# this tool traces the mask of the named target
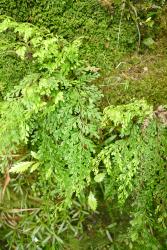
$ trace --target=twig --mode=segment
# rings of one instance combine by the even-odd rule
[[[6,211],[6,212],[11,213],[17,213],[22,212],[33,211],[40,210],[40,208],[24,208],[26,209],[22,208],[17,208],[19,209],[11,209]]]
[[[118,69],[121,64],[126,64],[126,62],[121,62],[114,68]]]
[[[10,177],[8,169],[7,168],[6,173],[5,180],[2,192],[1,200],[3,200],[6,189],[10,181]]]
[[[141,35],[139,25],[137,21],[138,17],[136,9],[133,5],[133,4],[130,3],[130,5],[135,15],[135,23],[137,28],[138,34],[138,48],[137,48],[139,52],[139,50],[141,42]]]
[[[121,32],[121,28],[123,16],[124,11],[125,7],[125,2],[127,1],[124,0],[122,4],[122,8],[120,20],[119,25],[118,37],[117,42],[117,49],[119,47],[120,37]]]

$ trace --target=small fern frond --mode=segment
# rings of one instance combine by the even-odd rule
[[[25,161],[27,162],[22,162],[14,164],[14,165],[10,170],[9,172],[14,173],[22,173],[28,170],[34,163],[34,161]]]
[[[97,209],[97,201],[93,193],[91,192],[90,191],[88,198],[88,204],[90,208],[94,211]]]

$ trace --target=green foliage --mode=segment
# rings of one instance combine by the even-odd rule
[[[118,202],[122,211],[127,211],[130,216],[130,224],[127,230],[128,240],[124,241],[130,248],[139,249],[144,246],[147,249],[162,249],[166,242],[162,243],[162,239],[166,234],[166,210],[165,212],[167,191],[166,186],[166,159],[167,147],[166,140],[167,130],[165,125],[160,123],[155,116],[151,108],[143,101],[120,106],[110,106],[104,110],[104,117],[102,123],[102,127],[105,132],[105,146],[94,161],[95,173],[95,177],[100,170],[107,174],[104,180],[104,194],[106,199],[110,199],[114,202]]]
[[[97,207],[97,201],[93,193],[91,191],[88,197],[88,204],[93,211],[95,211]]]
[[[14,230],[10,239],[11,248],[17,243],[20,250],[30,241],[29,246],[35,241],[42,237],[42,243],[40,242],[38,246],[44,247],[50,241],[50,246],[54,245],[56,240],[61,245],[62,241],[58,235],[54,233],[56,225],[64,219],[67,220],[66,210],[72,206],[72,197],[80,197],[83,190],[90,182],[91,163],[93,155],[95,151],[95,142],[98,138],[98,128],[100,120],[100,114],[97,105],[101,95],[95,86],[86,84],[96,78],[89,70],[84,68],[83,62],[78,59],[78,49],[81,41],[77,40],[70,44],[46,31],[38,29],[32,25],[24,23],[18,23],[8,18],[3,21],[0,26],[0,32],[6,35],[6,39],[9,39],[5,47],[2,47],[3,53],[8,53],[8,46],[12,50],[14,55],[24,62],[28,61],[32,69],[31,74],[27,74],[23,75],[21,80],[4,96],[1,102],[0,132],[1,142],[0,150],[1,160],[1,172],[8,171],[14,173],[23,174],[26,170],[33,179],[27,195],[30,196],[40,196],[42,205],[36,210],[33,205],[31,217],[23,216],[21,223],[17,225],[18,230]],[[8,34],[12,32],[17,38],[12,43]],[[46,220],[45,216],[47,216],[47,225],[36,226]],[[28,198],[25,204],[25,211],[28,211],[27,204]],[[37,224],[34,229],[33,222],[34,218]],[[18,240],[21,236],[21,241],[19,245]],[[19,160],[15,159],[17,154]],[[18,231],[24,230],[22,234]],[[35,236],[34,240],[30,239]],[[61,213],[60,218],[58,213]],[[27,229],[29,232],[27,236]]]
[[[139,47],[141,41],[144,47],[153,48],[156,42],[155,38],[159,31],[158,26],[165,1],[143,1],[139,3],[135,1],[98,1],[94,0],[88,1],[83,0],[77,1],[7,1],[0,2],[0,13],[14,17],[18,21],[27,21],[19,24],[10,18],[1,17],[0,32],[0,145],[1,192],[0,215],[0,229],[1,245],[8,249],[106,249],[162,249],[166,249],[166,199],[167,195],[166,184],[166,132],[166,112],[164,108],[153,113],[153,108],[143,101],[136,101],[127,105],[106,107],[102,116],[99,110],[99,101],[102,96],[99,91],[91,82],[97,78],[100,69],[89,65],[99,66],[105,72],[113,70],[113,65],[121,65],[120,56],[123,51],[131,51]],[[133,94],[128,90],[131,83],[127,78],[123,85],[124,93],[129,91],[130,101]],[[111,95],[117,95],[120,104],[125,102],[118,90],[114,92],[112,88]],[[146,95],[149,88],[144,81],[142,90]],[[134,86],[135,96],[141,97],[137,86]],[[79,59],[81,56],[86,60],[86,64]],[[157,82],[161,79],[157,73]],[[68,40],[62,39],[60,35]]]

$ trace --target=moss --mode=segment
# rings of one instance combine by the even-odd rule
[[[88,64],[94,65],[100,67],[104,70],[110,70],[115,60],[115,51],[118,44],[118,34],[120,19],[120,15],[121,15],[119,6],[113,7],[113,11],[111,12],[101,6],[98,0],[82,0],[78,1],[68,0],[61,1],[57,0],[45,1],[46,0],[38,1],[5,0],[0,3],[0,13],[12,16],[18,21],[27,21],[39,26],[43,26],[49,29],[50,31],[59,35],[70,41],[83,36],[83,43],[80,52],[80,56],[86,60]],[[130,18],[128,21],[125,17],[122,22],[119,49],[121,53],[134,50],[136,47],[137,39],[137,35],[135,22]]]
[[[165,68],[167,63],[165,58],[166,54],[165,49],[158,56],[153,52],[148,52],[142,55],[134,56],[134,54],[127,56],[127,54],[135,50],[137,43],[138,35],[135,22],[128,14],[127,9],[121,26],[120,43],[118,49],[118,32],[120,20],[120,6],[116,4],[112,6],[112,10],[110,12],[96,0],[87,1],[83,0],[78,1],[68,0],[61,1],[56,0],[48,1],[20,1],[22,0],[12,1],[7,0],[0,3],[0,13],[10,15],[20,21],[26,21],[31,22],[40,26],[44,26],[48,28],[53,32],[69,40],[74,40],[75,38],[82,37],[82,45],[80,51],[80,56],[85,59],[88,65],[99,67],[101,71],[101,77],[97,83],[102,89],[105,95],[104,105],[126,103],[135,98],[139,99],[144,98],[155,105],[166,103],[166,95],[167,91],[166,84],[166,72]],[[147,16],[148,6],[143,3],[141,6],[136,5],[140,15],[139,15],[144,21]],[[165,7],[164,9],[164,15],[159,15],[159,22],[163,31],[166,30],[166,26]],[[10,75],[2,74],[9,79]],[[156,16],[156,10],[153,15]],[[150,8],[153,6],[149,4]],[[16,64],[17,68],[20,66]]]
[[[122,104],[129,103],[133,99],[144,99],[155,106],[167,104],[167,50],[164,45],[164,41],[158,41],[155,51],[148,51],[141,55],[130,55],[123,58],[116,68],[112,70],[110,74],[103,73],[102,77],[98,79],[97,83],[101,88],[105,96],[103,104],[105,105],[112,104]]]

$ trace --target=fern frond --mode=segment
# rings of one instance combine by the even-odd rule
[[[94,211],[97,209],[97,201],[93,193],[91,191],[88,197],[88,204],[90,208]]]

